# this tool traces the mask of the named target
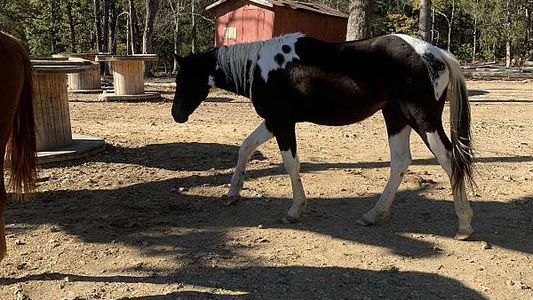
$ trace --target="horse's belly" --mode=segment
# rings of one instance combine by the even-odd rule
[[[305,121],[315,123],[320,125],[337,126],[349,125],[363,120],[373,115],[377,111],[383,107],[380,102],[370,103],[361,103],[361,105],[357,105],[353,102],[349,105],[345,105],[334,103],[317,104],[302,110],[303,113],[300,116],[299,121]]]

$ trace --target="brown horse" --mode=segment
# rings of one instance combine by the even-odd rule
[[[8,165],[10,178],[8,186],[17,196],[25,192],[31,192],[35,186],[37,161],[36,160],[36,144],[32,100],[32,87],[33,69],[28,55],[21,45],[16,39],[0,32],[0,166],[0,262],[6,254],[4,211],[7,200],[7,195],[4,180],[4,158]]]

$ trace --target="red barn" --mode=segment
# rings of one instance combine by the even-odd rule
[[[268,39],[288,33],[300,32],[312,37],[328,41],[345,41],[348,15],[324,5],[290,0],[219,0],[206,8],[206,10],[213,12],[216,17],[215,45],[217,46]]]

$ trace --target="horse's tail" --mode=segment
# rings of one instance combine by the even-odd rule
[[[450,121],[452,149],[452,182],[455,189],[460,188],[465,180],[465,178],[472,188],[476,186],[473,176],[474,168],[474,157],[472,148],[471,125],[471,118],[470,107],[464,75],[458,62],[452,54],[444,50],[440,49],[442,56],[449,70],[450,76],[450,80],[447,90],[447,100],[450,104]]]
[[[20,54],[24,67],[24,83],[20,98],[16,109],[8,143],[7,150],[10,173],[9,187],[16,195],[20,195],[25,192],[31,193],[34,190],[37,176],[36,139],[36,133],[33,108],[33,68],[28,55],[20,45]]]

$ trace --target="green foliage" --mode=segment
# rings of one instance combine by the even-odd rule
[[[474,36],[476,39],[476,60],[504,60],[506,40],[510,39],[513,56],[531,59],[532,45],[530,34],[533,30],[531,19],[526,13],[533,11],[533,0],[432,0],[434,7],[433,43],[441,47],[447,47],[448,31],[448,24],[452,16],[452,8],[455,7],[451,29],[451,49],[457,56],[466,61],[470,61],[473,56]],[[115,16],[129,10],[129,0],[1,0],[0,5],[0,30],[10,33],[20,38],[33,56],[46,56],[60,52],[96,52],[96,40],[93,5],[94,1],[99,1],[102,12],[105,2],[115,1]],[[167,70],[172,69],[174,46],[175,42],[179,53],[187,54],[191,51],[193,35],[191,11],[191,0],[160,0],[160,7],[154,26],[153,49],[160,57],[159,66]],[[374,16],[372,26],[372,34],[402,33],[417,35],[420,0],[374,0]],[[214,19],[204,8],[216,0],[195,0],[196,38],[196,50],[200,51],[213,46]],[[118,53],[126,53],[127,14],[122,14],[116,21],[116,40]],[[145,0],[133,0],[136,10],[136,24],[137,32],[135,39],[136,48],[140,49],[142,42],[142,31],[144,27]],[[349,0],[306,0],[310,2],[320,2],[349,14]],[[179,21],[179,30],[175,40],[174,32],[176,16]],[[71,8],[72,24],[69,23],[69,7]],[[74,36],[70,36],[72,26]],[[109,32],[102,28],[105,35]],[[100,16],[103,24],[103,12]]]
[[[407,16],[403,14],[396,13],[386,14],[386,16],[384,19],[384,26],[387,30],[387,33],[401,33],[413,35],[417,35],[417,28],[418,24],[416,19]]]

